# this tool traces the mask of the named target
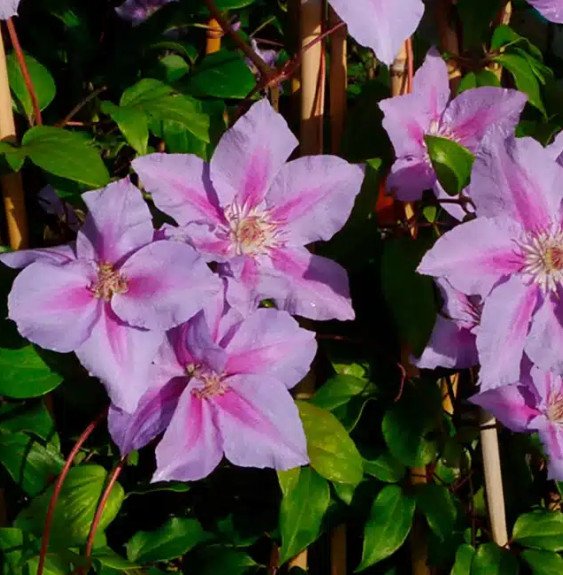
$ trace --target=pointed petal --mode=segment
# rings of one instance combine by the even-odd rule
[[[563,480],[563,430],[560,424],[555,423],[551,421],[546,417],[542,415],[537,417],[532,423],[533,428],[537,429],[542,443],[548,456],[548,479],[559,481]]]
[[[528,384],[535,390],[536,400],[539,408],[543,411],[547,410],[552,399],[561,395],[563,388],[561,376],[555,374],[549,371],[544,370],[533,364],[529,369],[529,377],[527,373]]]
[[[112,405],[108,415],[108,428],[113,440],[118,446],[123,457],[132,451],[140,449],[145,446],[166,429],[169,424],[178,403],[180,396],[187,385],[187,378],[178,377],[171,380],[161,387],[152,388],[143,395],[135,412],[131,413],[126,412]]]
[[[262,200],[278,172],[299,143],[290,130],[284,118],[273,109],[267,100],[263,99],[253,105],[247,113],[238,120],[234,126],[225,132],[216,149],[210,164],[211,178],[223,207],[228,206],[236,199],[240,206],[244,205],[251,207],[258,205]]]
[[[474,152],[478,149],[485,134],[491,129],[495,129],[499,135],[506,137],[512,135],[527,100],[526,95],[519,91],[493,87],[481,87],[473,89],[466,90],[451,102],[444,113],[443,121],[459,143]]]
[[[481,217],[460,225],[443,235],[423,258],[418,269],[419,273],[447,279],[453,287],[468,295],[476,294],[486,296],[495,284],[504,277],[520,270],[523,264],[522,256],[515,251],[514,239],[518,239],[521,231],[511,220],[500,218],[485,218]]]
[[[545,149],[533,138],[511,138],[501,141],[495,132],[490,132],[485,139],[473,167],[470,194],[477,208],[477,215],[492,217],[499,216],[510,217],[521,223],[524,229],[531,231],[543,230],[552,224],[554,217],[558,216],[563,195],[559,184],[563,178],[563,167],[553,161],[549,151]]]
[[[234,464],[244,467],[272,468],[280,470],[292,468],[309,463],[305,436],[296,405],[283,384],[262,374],[233,376],[228,379],[230,389],[224,394],[215,398],[214,403],[226,458]]]
[[[563,5],[560,0],[527,0],[533,6],[549,21],[554,23],[563,24]]]
[[[194,481],[206,477],[217,467],[223,456],[223,449],[221,439],[213,418],[211,401],[200,399],[193,395],[189,387],[182,394],[175,412],[163,437],[156,449],[157,469],[151,481]]]
[[[496,389],[488,390],[472,396],[469,400],[489,412],[505,426],[513,431],[520,432],[528,431],[531,420],[535,418],[539,413],[534,406],[534,401],[530,391],[525,386],[517,385],[505,385]]]
[[[82,197],[89,211],[85,221],[77,237],[77,253],[80,258],[87,259],[114,264],[133,251],[152,241],[154,232],[150,212],[139,190],[126,178],[113,183],[102,189],[85,193]]]
[[[107,303],[98,321],[93,328],[90,336],[76,351],[76,355],[84,367],[92,374],[100,379],[105,386],[112,402],[119,408],[132,413],[136,408],[139,400],[148,388],[150,383],[148,375],[150,365],[165,336],[162,332],[148,331],[130,327],[117,318]]]
[[[520,367],[531,320],[538,298],[538,289],[534,286],[530,287],[524,284],[521,277],[513,276],[503,284],[495,288],[485,301],[480,327],[477,336],[477,346],[481,365],[480,376],[481,389],[484,391],[520,381]]]
[[[226,351],[220,347],[213,337],[204,312],[200,312],[189,323],[186,330],[186,348],[196,361],[196,363],[205,365],[217,373],[221,373],[224,371],[228,357]]]
[[[218,199],[210,181],[208,164],[198,157],[191,154],[168,154],[156,153],[137,158],[132,162],[132,166],[139,176],[146,190],[151,194],[156,206],[163,212],[174,218],[177,223],[181,225],[196,221],[212,223],[218,223],[222,221],[222,212],[219,207]]]
[[[30,265],[21,272],[15,280],[8,298],[9,318],[16,322],[21,335],[42,347],[63,353],[73,351],[88,338],[99,315],[98,301],[88,288],[96,277],[95,269],[87,263],[75,261],[62,265],[55,265],[40,261]]]
[[[314,333],[301,328],[297,322],[288,313],[272,309],[259,309],[244,320],[226,346],[228,357],[226,369],[229,374],[266,374],[279,381],[289,388],[297,384],[308,372],[317,348]]]
[[[552,159],[556,161],[561,165],[563,165],[563,131],[557,135],[552,143],[546,147],[546,149]]]
[[[330,0],[331,5],[340,17],[348,26],[350,34],[361,45],[372,48],[380,60],[389,66],[397,54],[403,42],[414,33],[424,13],[424,5],[421,0],[404,0],[400,3],[395,0]]]
[[[119,272],[127,281],[127,291],[113,296],[111,304],[116,315],[131,326],[165,331],[189,319],[202,309],[207,299],[220,291],[223,286],[195,251],[191,247],[181,243],[163,240],[155,242],[139,250],[126,260]]]
[[[38,249],[22,250],[4,253],[0,255],[0,262],[11,268],[18,269],[22,269],[35,262],[43,262],[57,264],[65,264],[76,259],[74,245],[66,244],[60,246]]]
[[[266,196],[266,205],[271,211],[271,220],[279,224],[284,233],[284,241],[289,245],[305,245],[316,241],[329,239],[344,226],[352,210],[356,197],[360,191],[364,176],[364,170],[337,157],[324,155],[304,157],[291,162],[282,167]]]
[[[404,158],[400,158],[395,161],[391,169],[391,172],[387,180],[387,188],[394,194],[397,199],[407,202],[421,199],[424,191],[432,188],[436,183],[436,176],[434,171],[426,159],[412,156]]]

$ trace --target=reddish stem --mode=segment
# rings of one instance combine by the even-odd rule
[[[71,467],[75,457],[85,442],[93,432],[100,422],[106,417],[107,409],[104,409],[86,428],[80,436],[73,447],[66,460],[63,468],[56,481],[48,507],[42,537],[41,546],[38,563],[37,575],[42,575],[44,568],[50,537],[53,520],[57,502],[65,480]]]
[[[31,99],[34,112],[35,122],[38,126],[42,124],[42,117],[38,99],[29,71],[22,48],[20,44],[12,18],[7,18],[6,23],[10,38],[27,90]]]

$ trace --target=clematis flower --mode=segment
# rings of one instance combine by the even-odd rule
[[[139,24],[147,19],[160,8],[165,5],[176,0],[126,0],[124,3],[115,9],[118,15],[122,18],[130,21],[135,25]]]
[[[15,280],[8,301],[9,315],[23,336],[42,347],[60,352],[75,352],[83,365],[106,385],[112,401],[123,409],[133,410],[145,389],[147,370],[163,339],[167,330],[194,316],[202,307],[207,298],[220,289],[220,283],[193,249],[186,245],[166,240],[153,242],[153,227],[150,213],[139,191],[127,180],[121,180],[101,190],[85,193],[83,198],[89,212],[74,244],[42,250],[29,250],[4,254],[0,258],[6,265],[17,268],[26,267]]]
[[[481,304],[479,296],[467,296],[454,288],[446,280],[438,279],[437,283],[442,299],[442,309],[438,316],[427,347],[419,358],[412,358],[412,364],[420,368],[431,369],[439,367],[464,369],[474,366],[478,363],[476,344],[476,332],[480,322]]]
[[[363,169],[334,156],[305,157],[285,163],[298,143],[281,115],[275,112],[265,99],[254,105],[221,139],[210,164],[191,154],[153,154],[135,159],[133,165],[158,208],[175,219],[179,227],[167,230],[171,236],[188,241],[209,261],[219,262],[229,268],[229,283],[238,282],[252,300],[273,298],[280,309],[314,319],[351,319],[355,316],[350,301],[347,275],[344,269],[332,261],[312,254],[303,246],[313,242],[330,239],[344,224],[350,213],[363,179]],[[228,298],[231,305],[236,303],[228,290]]]
[[[224,454],[232,464],[248,467],[287,469],[308,463],[305,436],[296,406],[288,390],[301,380],[308,370],[316,351],[315,334],[301,328],[289,314],[273,309],[258,309],[245,318],[225,305],[223,297],[215,299],[193,319],[169,333],[156,358],[150,377],[153,384],[140,401],[137,411],[131,415],[112,407],[109,416],[110,433],[123,454],[142,447],[164,431],[164,435],[156,448],[157,469],[152,481],[171,480],[190,481],[205,477],[219,464]]]
[[[478,151],[481,140],[489,130],[494,129],[507,136],[512,135],[527,97],[519,91],[492,87],[483,87],[467,90],[450,101],[450,90],[446,63],[434,48],[428,54],[424,63],[414,75],[413,93],[383,100],[379,105],[385,116],[383,124],[394,146],[396,158],[388,180],[389,189],[393,189],[398,199],[405,201],[414,201],[421,198],[424,190],[433,189],[438,197],[448,197],[439,184],[428,154],[424,139],[426,134],[450,139],[466,147],[474,153]],[[450,211],[455,218],[462,219],[465,214],[458,205],[457,210]]]
[[[373,49],[377,57],[386,64],[390,65],[398,53],[404,41],[416,31],[424,13],[424,3],[420,0],[328,0],[332,7],[342,20],[347,24],[350,34],[359,44]]]
[[[563,326],[563,217],[561,212],[563,167],[554,160],[556,153],[530,138],[504,140],[493,134],[489,134],[474,164],[470,192],[476,207],[477,219],[458,226],[442,236],[423,259],[419,267],[419,273],[447,279],[453,287],[468,295],[481,295],[484,303],[477,339],[477,345],[481,367],[480,381],[484,390],[519,381],[520,365],[524,351],[534,364],[546,371],[563,374]]]
[[[555,23],[563,24],[563,0],[528,0],[529,5],[530,4],[548,20]]]
[[[496,389],[485,391],[474,396],[470,400],[491,413],[505,426],[516,432],[537,431],[548,455],[548,478],[556,480],[563,480],[563,381],[561,377],[550,372],[545,372],[535,366],[526,369],[522,378],[516,383],[502,386]]]
[[[7,19],[17,15],[19,6],[20,0],[0,0],[0,20],[7,20]]]

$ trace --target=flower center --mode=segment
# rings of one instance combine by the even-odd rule
[[[549,420],[555,423],[563,424],[563,395],[559,394],[550,400],[549,405],[547,409],[547,416]]]
[[[271,221],[268,213],[255,208],[249,210],[236,204],[232,204],[225,212],[226,217],[229,225],[228,233],[233,245],[236,255],[258,255],[266,253],[277,244],[276,239],[277,233],[277,225]]]
[[[186,374],[190,379],[195,377],[203,386],[192,389],[192,394],[200,399],[209,399],[224,394],[227,390],[228,386],[224,380],[223,374],[219,374],[203,366],[196,364],[189,364],[186,368]]]
[[[563,280],[563,231],[560,227],[556,229],[543,232],[531,236],[525,241],[520,244],[524,261],[523,273],[530,275],[533,281],[540,285],[544,292],[555,292],[558,286]]]
[[[127,280],[116,271],[110,263],[100,263],[98,266],[98,276],[96,281],[90,286],[90,290],[96,298],[108,301],[111,299],[114,294],[126,293],[128,290]]]

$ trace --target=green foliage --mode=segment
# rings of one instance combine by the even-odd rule
[[[519,569],[517,559],[507,550],[499,547],[493,543],[487,543],[479,547],[473,561],[471,569],[471,575],[517,575]]]
[[[521,545],[548,551],[563,551],[563,517],[562,513],[543,511],[538,511],[521,515],[517,520],[513,529],[513,539]]]
[[[533,575],[558,575],[563,572],[563,558],[559,555],[553,552],[547,551],[540,551],[531,549],[523,551],[522,556],[525,561],[531,568]]]

